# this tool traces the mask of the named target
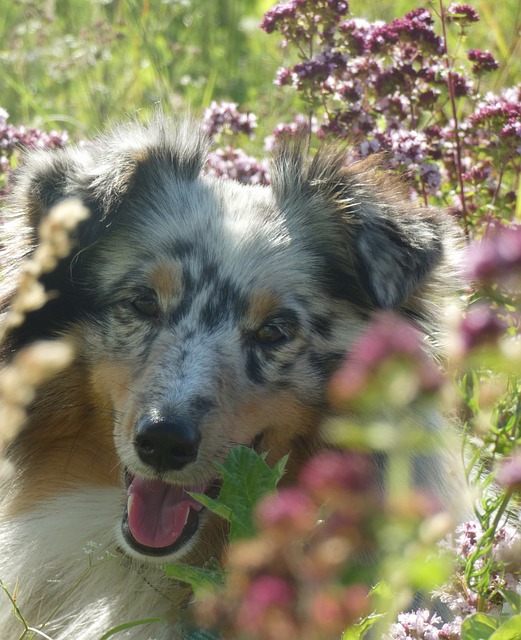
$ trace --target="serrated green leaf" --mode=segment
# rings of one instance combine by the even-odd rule
[[[279,482],[282,478],[284,474],[286,466],[289,457],[289,453],[280,459],[273,468],[275,486],[277,486]]]
[[[521,640],[521,615],[515,615],[499,626],[497,630],[490,636],[489,640]]]
[[[197,567],[175,564],[169,564],[164,567],[166,575],[172,578],[189,584],[194,592],[213,590],[222,585],[224,581],[223,572],[218,569],[211,569],[203,567]]]
[[[230,509],[215,499],[211,498],[205,494],[198,493],[192,492],[185,492],[211,511],[226,520],[230,522],[232,515]]]
[[[247,446],[238,446],[232,450],[224,463],[215,465],[222,479],[222,485],[219,495],[215,500],[199,494],[191,494],[205,506],[230,522],[230,541],[252,536],[256,533],[253,517],[255,507],[261,498],[267,494],[275,491],[278,483],[283,475],[288,456],[283,457],[272,469],[265,461],[267,453],[259,454]]]
[[[463,621],[461,629],[461,640],[491,640],[493,634],[498,627],[499,623],[499,620],[483,613],[477,613],[468,617]]]

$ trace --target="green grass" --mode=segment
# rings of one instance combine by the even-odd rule
[[[285,60],[278,35],[267,35],[258,27],[264,11],[275,4],[267,0],[115,0],[106,2],[78,0],[58,0],[54,3],[21,0],[17,3],[5,2],[0,13],[0,84],[3,88],[0,103],[10,114],[12,123],[65,128],[78,137],[86,136],[141,109],[148,109],[160,102],[166,110],[189,109],[197,115],[213,100],[231,100],[258,114],[262,134],[268,134],[278,120],[287,120],[300,106],[293,92],[278,90],[272,85],[276,70]],[[491,90],[514,84],[521,76],[521,39],[519,32],[521,9],[518,0],[475,0],[473,4],[481,14],[481,20],[468,31],[468,46],[490,49],[502,63],[502,69],[490,78]],[[403,0],[381,2],[352,0],[350,4],[353,16],[389,20],[419,6],[438,8],[438,2]]]

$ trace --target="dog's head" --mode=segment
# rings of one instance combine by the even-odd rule
[[[114,441],[129,499],[121,529],[121,544],[133,555],[167,559],[181,555],[197,544],[207,515],[186,491],[217,492],[215,466],[238,443],[268,451],[272,461],[289,451],[292,470],[320,444],[319,422],[327,412],[325,392],[328,379],[375,309],[395,308],[425,327],[432,321],[432,301],[446,251],[447,224],[442,214],[416,206],[369,166],[345,168],[343,154],[326,150],[307,163],[296,146],[285,148],[272,163],[271,187],[247,186],[204,176],[206,141],[191,121],[172,127],[160,118],[148,126],[127,126],[82,148],[30,156],[18,180],[17,199],[33,230],[53,205],[67,197],[79,197],[91,211],[91,217],[77,229],[74,252],[44,279],[47,289],[57,292],[43,310],[31,314],[12,340],[20,345],[40,335],[70,333],[78,346],[77,360],[88,373],[88,383],[98,402],[109,408]]]

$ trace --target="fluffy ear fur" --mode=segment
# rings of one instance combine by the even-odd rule
[[[91,217],[78,232],[78,247],[82,248],[93,241],[113,223],[125,199],[140,176],[153,183],[160,171],[169,171],[176,179],[193,180],[200,174],[206,158],[207,141],[197,125],[189,119],[174,123],[158,115],[145,125],[135,122],[115,128],[112,133],[98,138],[82,147],[75,147],[54,151],[42,151],[30,153],[15,179],[15,215],[23,215],[33,231],[52,206],[67,198],[79,198],[90,209]]]
[[[353,237],[356,271],[362,284],[377,307],[385,309],[395,308],[405,303],[414,291],[423,284],[434,268],[440,264],[444,256],[443,238],[446,234],[446,224],[431,211],[417,206],[404,194],[385,186],[377,176],[370,177],[366,171],[360,172],[355,169],[346,171],[346,181],[356,193],[357,206],[353,206],[353,214],[357,227]]]
[[[405,192],[398,179],[380,172],[376,163],[366,161],[345,166],[345,153],[326,149],[318,152],[307,167],[298,147],[285,148],[276,160],[272,177],[275,193],[280,205],[296,223],[305,226],[314,242],[336,248],[336,269],[343,272],[344,279],[356,278],[359,287],[373,306],[384,309],[397,308],[405,304],[414,291],[421,287],[436,266],[440,264],[444,256],[443,240],[447,235],[449,224],[444,213],[415,204]],[[348,295],[353,295],[353,286],[348,289]]]
[[[68,198],[78,198],[90,211],[90,217],[79,226],[74,234],[72,254],[60,262],[53,272],[43,276],[42,281],[47,291],[52,292],[52,298],[43,312],[37,311],[29,315],[19,333],[37,337],[53,331],[47,319],[54,319],[55,326],[61,326],[67,317],[73,318],[79,301],[88,299],[88,295],[78,296],[76,288],[81,280],[83,250],[94,244],[113,227],[135,185],[142,179],[152,186],[166,173],[174,180],[195,180],[200,173],[206,159],[207,141],[196,124],[189,120],[173,123],[158,114],[146,125],[132,123],[117,128],[111,133],[82,146],[52,151],[29,152],[13,182],[12,207],[7,216],[6,232],[11,237],[5,244],[3,262],[11,269],[13,286],[4,288],[5,294],[0,306],[6,307],[13,292],[20,262],[29,256],[37,242],[37,231],[39,224],[53,206]],[[75,283],[71,281],[71,263],[74,259]]]

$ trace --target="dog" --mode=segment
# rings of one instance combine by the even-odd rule
[[[53,206],[69,198],[79,199],[91,214],[74,232],[72,252],[41,279],[50,300],[8,333],[2,353],[5,361],[36,340],[58,338],[73,344],[75,356],[68,368],[43,384],[28,411],[26,426],[7,451],[16,473],[0,487],[0,577],[29,626],[56,640],[97,640],[108,630],[137,620],[160,618],[119,633],[118,638],[172,640],[181,637],[178,614],[190,599],[190,591],[165,576],[161,565],[172,561],[200,565],[221,554],[227,532],[223,523],[188,495],[191,490],[216,495],[216,467],[238,443],[267,453],[270,464],[290,452],[285,482],[292,482],[304,462],[325,445],[320,426],[329,414],[326,387],[350,346],[380,309],[394,309],[434,342],[453,267],[454,236],[448,214],[416,204],[396,182],[368,161],[346,167],[344,151],[325,147],[309,161],[297,143],[283,144],[272,161],[270,186],[246,185],[204,175],[209,142],[193,120],[172,121],[158,114],[146,124],[131,122],[82,146],[29,153],[15,178],[7,212],[11,237],[5,239],[8,261],[4,275],[3,309],[9,309],[13,283],[37,243],[36,229]],[[4,640],[16,640],[24,629],[8,597],[0,591],[0,626]]]

